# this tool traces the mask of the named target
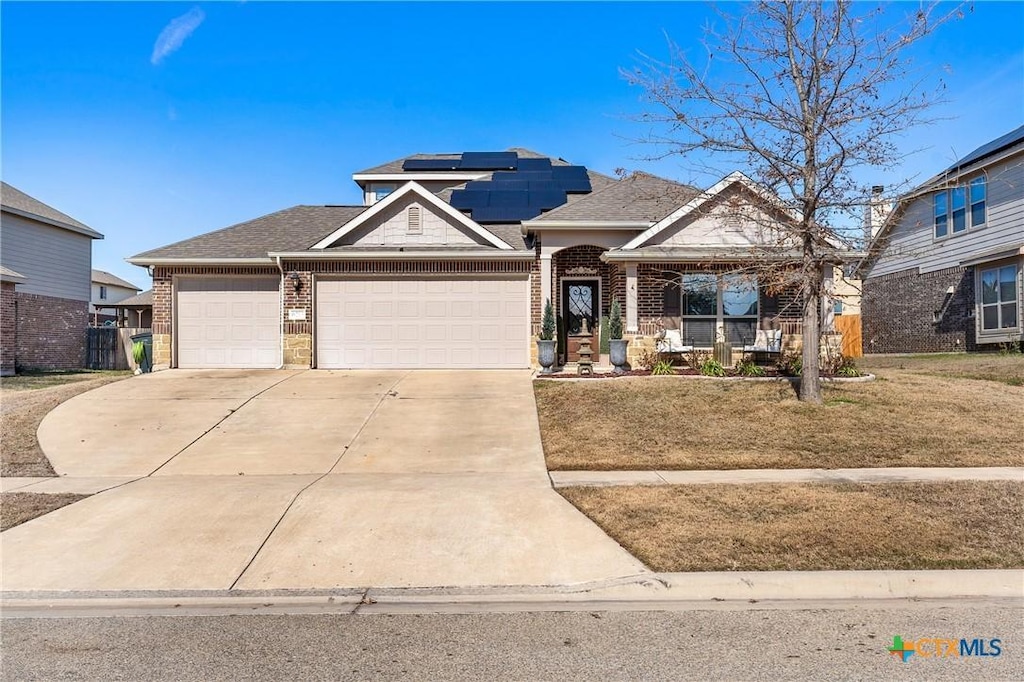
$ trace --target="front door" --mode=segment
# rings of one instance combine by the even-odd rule
[[[599,328],[598,283],[594,281],[563,280],[563,325],[566,341],[566,362],[577,362],[579,358],[579,349],[582,341],[589,338],[594,360],[599,356]]]

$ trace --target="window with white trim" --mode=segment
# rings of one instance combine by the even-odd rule
[[[107,300],[108,296],[107,286],[100,285],[99,290],[99,300]]]
[[[688,273],[681,276],[681,305],[683,336],[696,346],[709,347],[716,341],[717,331],[721,328],[727,342],[738,345],[753,339],[757,329],[759,302],[757,280],[753,277],[741,274]]]
[[[937,192],[933,198],[933,234],[936,239],[963,233],[969,229],[980,227],[986,222],[986,177],[982,175],[972,179],[966,184],[959,185]]]
[[[1019,327],[1017,301],[1017,267],[1012,264],[980,270],[981,294],[981,327],[983,332],[992,332],[1004,329],[1013,329]]]

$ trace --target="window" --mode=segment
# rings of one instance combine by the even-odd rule
[[[391,194],[394,190],[394,186],[390,185],[374,185],[374,203],[382,200]]]
[[[843,315],[843,301],[839,300],[835,300],[833,304],[833,315]]]
[[[970,200],[971,222],[972,227],[976,227],[984,224],[986,220],[986,180],[985,176],[981,176],[972,180],[970,184]]]
[[[421,210],[419,206],[412,206],[408,208],[407,225],[407,234],[412,235],[421,235],[422,233]]]
[[[982,331],[995,331],[1018,327],[1017,292],[1017,269],[1015,265],[1008,265],[980,271],[981,287],[981,297]]]
[[[982,226],[986,220],[986,176],[978,176],[965,185],[960,185],[938,192],[934,196],[934,237],[938,239],[948,236],[951,230],[954,235],[962,233],[969,229]]]
[[[721,276],[703,273],[699,274],[683,274],[681,283],[682,301],[683,335],[697,346],[711,346],[715,342],[718,329],[722,329],[727,342],[737,344],[753,338],[756,332],[758,316],[758,290],[756,278],[734,274]]]
[[[948,231],[947,200],[947,192],[943,191],[936,194],[934,198],[934,233],[936,238],[945,237]]]
[[[99,288],[99,296],[100,300],[107,300],[108,296],[107,287],[102,285]]]

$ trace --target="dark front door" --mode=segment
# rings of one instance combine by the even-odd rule
[[[598,285],[596,281],[570,281],[563,281],[563,323],[566,341],[566,362],[576,362],[579,358],[579,348],[582,341],[589,338],[595,362],[600,352],[598,329],[599,318],[598,299]]]

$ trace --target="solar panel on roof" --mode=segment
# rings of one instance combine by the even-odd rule
[[[460,162],[459,159],[408,159],[403,162],[403,170],[408,171],[435,171],[456,170]]]
[[[552,173],[555,179],[569,178],[588,177],[586,168],[582,166],[556,166],[552,168]]]
[[[560,206],[566,202],[566,192],[562,190],[531,190],[529,193],[529,205],[544,210],[549,210]]]
[[[549,171],[553,168],[550,159],[546,158],[520,158],[518,162],[518,170],[523,171]]]
[[[493,190],[502,190],[507,191],[511,190],[522,191],[526,191],[530,189],[532,183],[523,179],[502,179],[499,181],[493,181],[488,183],[488,186]]]
[[[518,160],[517,156],[515,152],[464,152],[458,167],[463,170],[486,170],[513,169],[517,168]]]
[[[528,206],[504,207],[485,207],[475,210],[472,217],[477,223],[513,223],[531,219],[540,215],[540,209]]]
[[[490,193],[488,206],[495,207],[529,206],[529,193],[526,191],[500,190],[492,190]]]
[[[461,210],[473,210],[480,207],[487,207],[489,200],[490,192],[485,190],[454,190],[451,195],[450,205]]]

